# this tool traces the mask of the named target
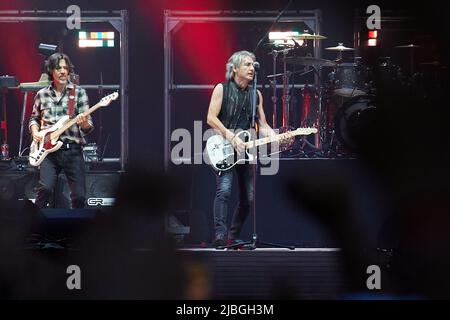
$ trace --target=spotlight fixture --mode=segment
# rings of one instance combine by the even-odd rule
[[[40,43],[38,47],[38,52],[42,55],[46,57],[47,57],[56,52],[58,47],[57,45],[48,44],[42,43]]]

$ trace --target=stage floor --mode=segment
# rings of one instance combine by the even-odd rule
[[[211,281],[212,297],[219,299],[339,299],[346,291],[347,285],[341,259],[341,252],[339,248],[297,248],[293,250],[281,248],[257,248],[253,250],[235,250],[231,249],[221,250],[210,248],[185,248],[177,250],[179,254],[188,261],[196,261],[202,264],[210,277]]]

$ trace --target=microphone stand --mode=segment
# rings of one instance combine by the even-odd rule
[[[254,55],[255,54],[257,49],[258,49],[262,42],[268,35],[273,26],[275,25],[283,14],[291,4],[293,0],[289,0],[289,1],[286,6],[282,9],[273,22],[264,35],[259,41],[253,51]]]
[[[259,241],[256,230],[256,184],[257,162],[257,147],[254,147],[253,150],[255,162],[256,163],[247,165],[252,165],[253,177],[253,205],[252,209],[253,219],[253,228],[252,239],[246,242],[229,245],[224,247],[224,249],[238,248],[243,247],[249,250],[255,250],[259,245],[263,245],[271,247],[286,248],[291,250],[295,250],[295,246],[290,246],[277,244],[266,242]],[[257,71],[259,68],[259,63],[254,61],[254,77],[252,91],[252,109],[251,128],[255,130],[256,136],[258,136],[258,132],[259,128],[257,127],[255,122],[257,109]]]

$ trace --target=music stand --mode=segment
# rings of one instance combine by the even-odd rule
[[[252,210],[253,218],[253,226],[252,239],[248,241],[240,243],[233,244],[221,247],[218,247],[218,249],[229,249],[238,248],[242,247],[248,250],[253,250],[262,245],[271,247],[284,248],[292,250],[295,250],[295,246],[290,246],[261,241],[259,239],[256,230],[256,189],[257,157],[255,157],[255,163],[249,165],[252,165],[253,173],[253,206]],[[257,134],[255,123],[257,103],[257,70],[259,67],[259,63],[255,62],[254,65],[254,75],[252,91],[252,113],[251,126]],[[255,155],[257,155],[257,147],[255,147]]]

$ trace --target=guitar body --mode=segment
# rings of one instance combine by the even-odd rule
[[[255,158],[251,153],[249,149],[245,149],[244,153],[240,155],[237,153],[229,141],[220,135],[214,135],[207,140],[206,145],[206,149],[209,160],[211,164],[216,170],[221,171],[225,171],[231,169],[235,165],[242,162],[249,161],[253,161]],[[240,140],[246,141],[246,137],[250,138],[250,131],[242,131],[235,135],[242,139]]]
[[[251,135],[249,131],[241,131],[236,135],[244,141],[245,147],[245,152],[238,154],[233,147],[230,142],[220,135],[214,135],[207,140],[206,147],[206,152],[211,165],[218,171],[225,171],[230,169],[236,164],[247,161],[253,161],[256,157],[249,150],[258,146],[288,138],[294,137],[298,135],[307,135],[317,133],[317,128],[298,128],[296,130],[252,141],[250,141]]]
[[[64,131],[76,124],[76,117],[71,118],[67,115],[61,118],[58,122],[48,129],[43,130],[38,133],[42,138],[38,143],[32,142],[30,147],[29,160],[30,165],[35,166],[39,166],[48,154],[56,151],[61,148],[63,143],[58,139]],[[99,108],[108,106],[113,101],[117,99],[119,95],[116,91],[114,93],[102,98],[97,104],[83,113],[84,116],[87,116]]]
[[[42,139],[37,143],[33,140],[30,147],[29,160],[30,165],[35,166],[39,166],[48,154],[56,151],[61,148],[63,142],[59,141],[58,142],[59,136],[51,138],[52,133],[60,128],[69,120],[69,116],[65,115],[56,124],[49,128],[41,131],[38,133]]]

